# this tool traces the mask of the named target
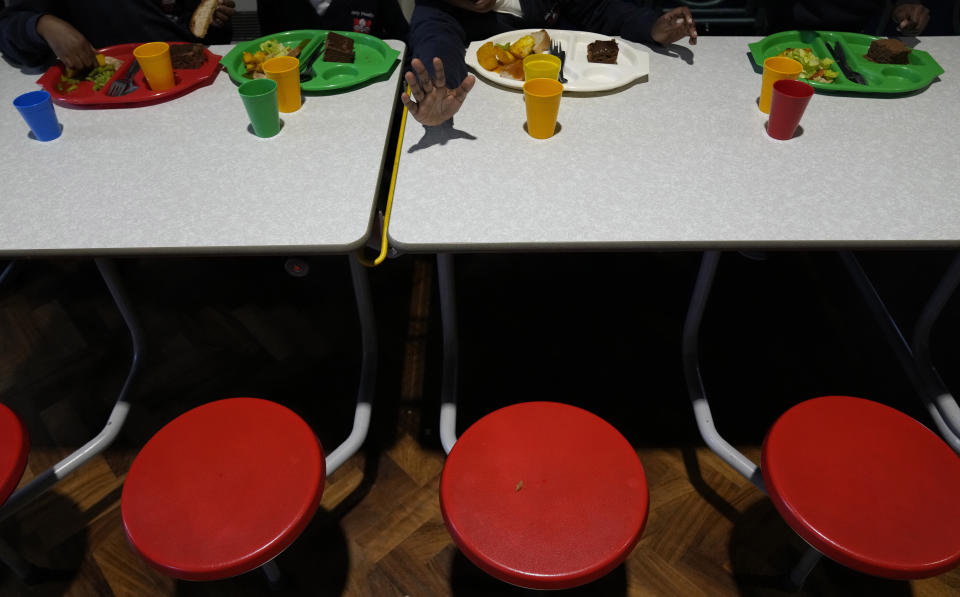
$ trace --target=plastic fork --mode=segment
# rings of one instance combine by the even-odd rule
[[[559,42],[551,42],[549,53],[557,57],[561,60],[561,64],[558,79],[561,84],[566,83],[567,81],[563,74],[563,68],[565,60],[565,52]]]
[[[325,48],[325,40],[323,40],[301,66],[300,79],[301,83],[311,80],[315,76],[315,72],[313,70],[313,64],[323,52]]]
[[[127,73],[121,78],[114,81],[108,90],[107,95],[113,97],[121,96],[131,92],[139,88],[133,82],[134,75],[139,71],[140,67],[138,62],[135,59],[132,64],[128,69]]]

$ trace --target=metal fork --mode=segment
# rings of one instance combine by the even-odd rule
[[[566,83],[567,81],[563,74],[563,68],[565,61],[565,52],[559,42],[551,42],[551,46],[549,52],[553,55],[557,57],[561,60],[561,64],[558,79],[560,83]]]
[[[113,97],[122,96],[135,90],[139,87],[133,84],[133,77],[140,68],[138,61],[134,60],[132,64],[128,69],[127,73],[121,78],[114,81],[108,90],[107,95]]]

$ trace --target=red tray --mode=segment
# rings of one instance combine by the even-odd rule
[[[162,91],[153,91],[147,83],[142,71],[135,73],[133,81],[139,88],[123,96],[113,97],[106,95],[111,83],[116,79],[124,76],[135,60],[132,53],[139,43],[130,43],[101,48],[98,52],[124,61],[123,65],[118,69],[104,87],[97,91],[93,91],[93,82],[81,81],[77,89],[67,93],[59,91],[56,87],[65,71],[63,64],[59,62],[48,69],[37,81],[51,95],[54,102],[67,106],[126,107],[159,102],[179,96],[201,86],[207,85],[213,82],[221,68],[219,61],[221,57],[204,48],[207,61],[197,69],[175,69],[174,73],[176,84],[173,88]],[[168,42],[174,45],[187,42]]]

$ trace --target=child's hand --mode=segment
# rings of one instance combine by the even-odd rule
[[[222,27],[227,24],[236,12],[234,0],[220,0],[219,4],[214,13],[214,16],[210,24],[217,27]]]
[[[688,7],[682,6],[673,9],[659,17],[654,24],[651,33],[653,40],[662,45],[667,45],[689,36],[691,46],[696,44],[697,38],[696,25]]]
[[[37,20],[37,32],[47,43],[58,59],[69,69],[82,70],[91,69],[97,67],[96,52],[87,39],[75,28],[67,22],[50,14],[45,14]]]
[[[890,18],[897,23],[898,31],[908,34],[921,34],[929,22],[930,15],[929,10],[924,5],[920,4],[911,3],[909,4],[902,4],[895,7]]]
[[[433,61],[434,74],[432,78],[420,59],[414,58],[411,62],[412,70],[405,73],[405,80],[410,90],[401,94],[401,101],[407,108],[411,116],[420,123],[429,126],[439,125],[452,118],[460,108],[477,79],[472,75],[468,75],[456,89],[447,88],[442,61],[435,57]]]

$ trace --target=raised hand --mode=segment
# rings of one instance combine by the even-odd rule
[[[434,74],[432,78],[420,59],[415,58],[411,61],[412,71],[405,73],[405,80],[410,90],[401,94],[401,100],[413,117],[422,124],[430,126],[438,125],[450,119],[460,108],[477,79],[472,75],[468,75],[456,89],[446,88],[445,74],[442,61],[435,57],[433,61]]]
[[[671,44],[689,35],[691,45],[695,45],[697,40],[696,24],[688,7],[682,6],[673,9],[659,17],[655,22],[651,32],[652,39],[662,45]]]

